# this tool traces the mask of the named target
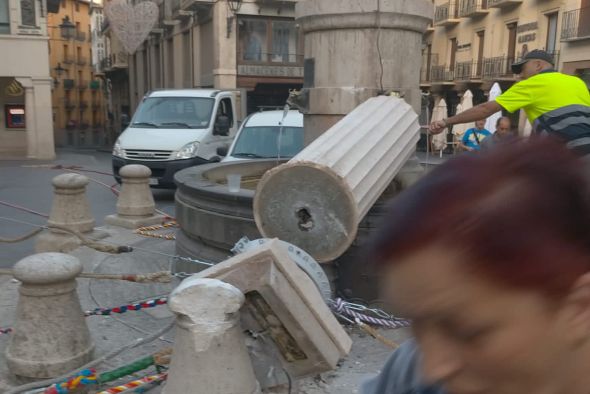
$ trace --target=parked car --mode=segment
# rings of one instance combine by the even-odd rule
[[[221,160],[216,149],[230,145],[238,129],[239,112],[238,97],[235,92],[205,89],[190,89],[186,90],[170,90],[156,91],[149,93],[143,98],[126,130],[119,136],[113,148],[112,159],[113,170],[116,180],[120,182],[119,169],[128,164],[143,164],[152,170],[151,187],[174,188],[174,175],[177,171],[192,166]]]
[[[277,158],[282,159],[290,159],[301,151],[304,146],[303,115],[294,109],[287,112],[276,110],[255,113],[246,118],[229,149],[222,148],[218,149],[219,156],[225,156],[223,162],[243,160]]]

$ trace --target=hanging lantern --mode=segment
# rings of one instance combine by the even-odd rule
[[[242,4],[242,0],[227,0],[228,2],[228,6],[231,12],[235,15],[240,9]]]

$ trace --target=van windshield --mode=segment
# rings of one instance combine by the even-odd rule
[[[279,145],[280,126],[266,126],[262,127],[244,127],[240,133],[233,150],[231,156],[239,158],[276,158],[280,156],[282,158],[291,158],[297,154],[303,149],[304,135],[302,127],[283,127],[282,134],[280,138],[280,150]]]
[[[152,97],[146,99],[142,102],[135,115],[130,127],[139,128],[164,128],[168,129],[197,128],[207,128],[211,122],[214,99],[197,97]]]

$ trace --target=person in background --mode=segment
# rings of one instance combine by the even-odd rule
[[[510,141],[513,137],[511,126],[511,120],[507,117],[502,117],[497,120],[495,133],[487,137],[482,141],[481,146],[481,150],[488,150],[500,144]]]
[[[590,204],[581,158],[561,144],[548,137],[515,142],[477,155],[462,155],[443,164],[395,199],[376,234],[372,257],[378,263],[384,298],[394,314],[411,320],[415,340],[403,344],[394,354],[378,376],[362,385],[361,394],[588,394],[590,385]]]
[[[504,110],[513,113],[520,109],[524,109],[535,133],[546,133],[557,137],[582,156],[590,154],[590,94],[587,86],[580,78],[557,72],[554,68],[554,57],[546,52],[539,50],[533,50],[525,55],[522,60],[512,65],[512,73],[520,75],[521,80],[493,101],[486,102],[447,119],[432,122],[429,129],[431,133],[436,134],[440,133],[446,128],[455,124],[464,123],[486,118],[499,111]]]
[[[480,150],[482,141],[492,134],[485,127],[485,120],[477,120],[475,123],[475,127],[470,129],[466,131],[462,138],[460,142],[460,149],[471,152],[478,151]]]

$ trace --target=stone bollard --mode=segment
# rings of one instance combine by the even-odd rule
[[[105,236],[105,233],[93,232],[95,221],[91,214],[89,205],[86,195],[86,187],[89,182],[88,178],[82,175],[71,173],[67,173],[55,177],[52,181],[54,189],[54,197],[49,219],[48,220],[48,225],[59,225],[84,234],[93,238],[100,238]],[[66,233],[57,229],[51,229],[50,231],[42,233],[37,239],[35,246],[36,252],[68,252],[73,250],[80,246],[80,242],[79,238],[72,234]]]
[[[76,277],[82,270],[82,265],[78,259],[72,256],[58,253],[44,253],[30,256],[19,261],[14,267],[14,277],[21,281],[14,330],[6,351],[6,358],[9,370],[17,376],[40,379],[56,377],[82,366],[91,360],[94,347],[79,301],[76,289]]]
[[[117,204],[117,215],[110,215],[105,218],[105,223],[115,226],[132,229],[162,223],[165,219],[163,215],[156,214],[155,209],[155,204],[152,193],[149,186],[149,179],[151,175],[151,171],[148,167],[141,165],[127,165],[122,167],[119,173],[122,178],[122,185]]]
[[[177,329],[172,360],[166,386],[162,392],[166,394],[208,394],[212,393],[235,394],[251,394],[260,392],[258,386],[239,322],[239,311],[245,300],[244,295],[234,286],[215,279],[203,279],[194,277],[185,280],[170,296],[169,306],[177,315]]]

